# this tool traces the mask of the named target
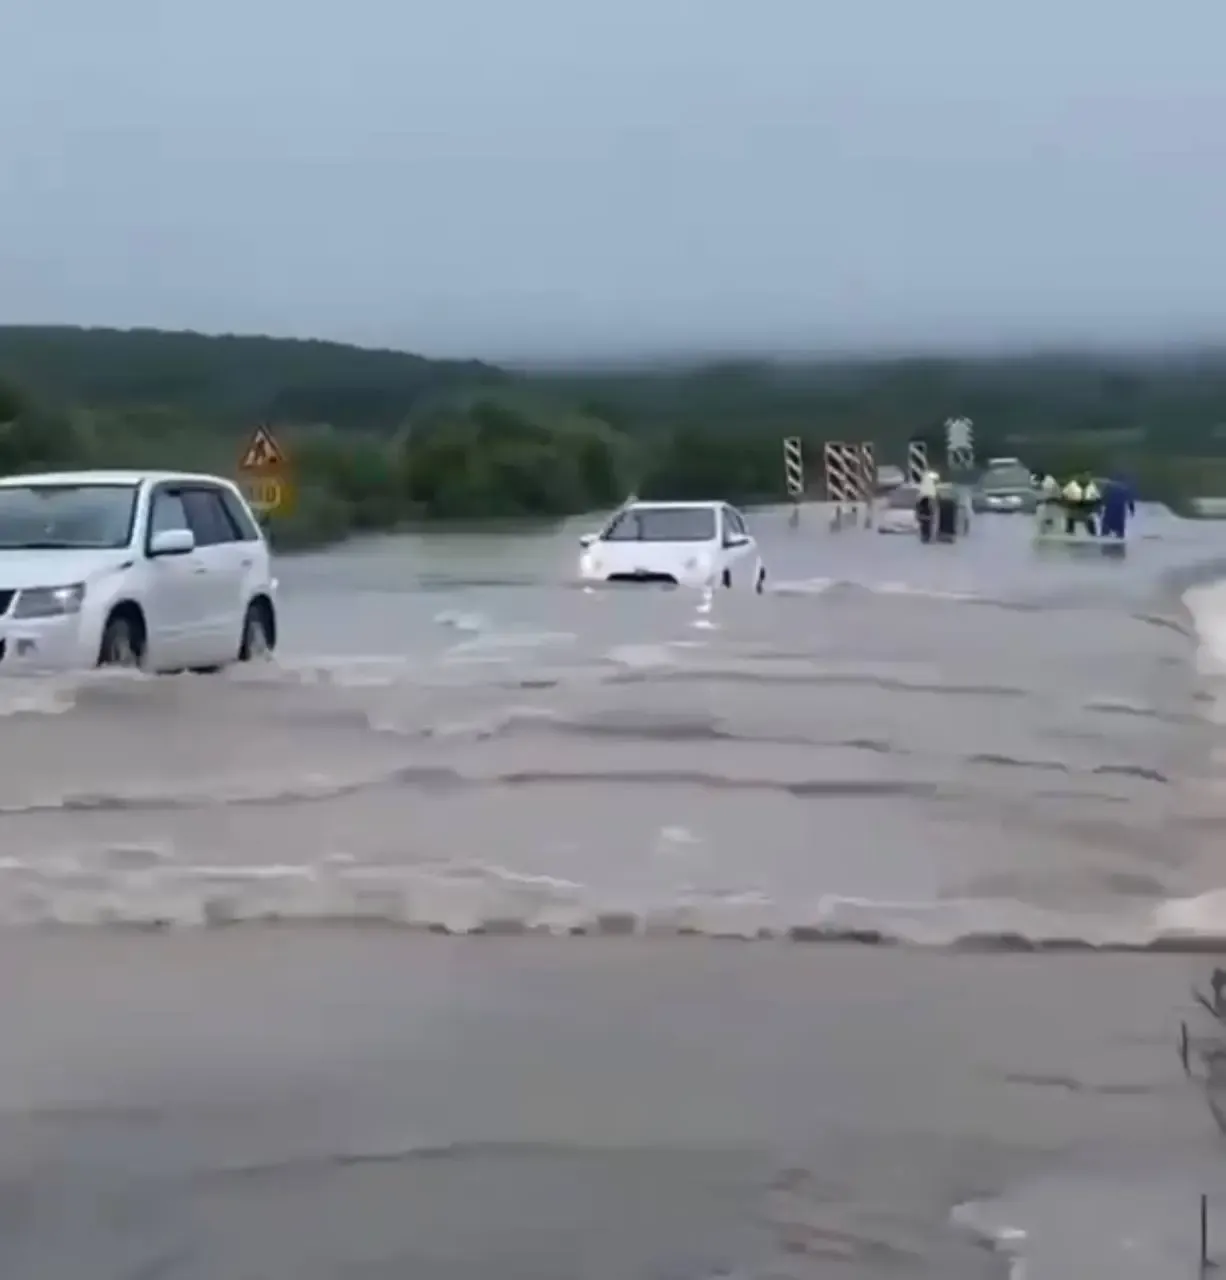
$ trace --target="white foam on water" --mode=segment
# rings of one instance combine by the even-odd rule
[[[1165,1169],[1155,1176],[1131,1176],[1127,1168],[1114,1175],[1069,1171],[1046,1174],[995,1199],[966,1202],[955,1207],[950,1216],[951,1224],[989,1247],[1008,1261],[1010,1280],[1159,1280],[1197,1274],[1199,1183],[1187,1170]]]
[[[999,1208],[992,1201],[970,1201],[956,1206],[951,1212],[950,1221],[953,1226],[985,1244],[995,1252],[1009,1260],[1008,1280],[1029,1280],[1024,1252],[1027,1239],[1027,1232],[1021,1227],[1010,1225],[999,1218]]]
[[[310,862],[280,860],[235,866],[219,851],[216,862],[183,861],[167,846],[32,851],[29,856],[0,859],[0,924],[152,925],[182,927],[279,921],[304,923],[363,922],[463,934],[487,932],[727,938],[813,942],[880,938],[939,948],[974,938],[1023,938],[1033,942],[1082,940],[1088,945],[1146,946],[1156,935],[1150,912],[1071,915],[1007,900],[891,902],[833,894],[781,900],[754,886],[705,887],[694,882],[706,872],[704,842],[683,826],[661,827],[651,850],[655,871],[647,880],[615,891],[556,875],[532,874],[480,859],[380,863],[364,861],[342,850]]]
[[[450,667],[506,666],[545,650],[564,648],[573,645],[578,638],[575,632],[512,630],[502,631],[483,629],[449,647],[443,657],[444,665]]]
[[[656,866],[630,889],[585,883],[586,871],[569,880],[541,877],[487,864],[378,864],[350,859],[296,861],[290,847],[256,865],[234,867],[232,850],[210,849],[144,866],[119,865],[85,855],[64,859],[43,849],[8,847],[15,857],[0,867],[0,921],[33,922],[202,924],[275,919],[307,921],[376,920],[393,925],[467,932],[496,928],[506,931],[665,933],[755,939],[861,937],[938,947],[973,939],[1035,944],[1081,942],[1091,946],[1144,947],[1170,939],[1226,939],[1226,886],[1168,901],[1113,895],[1092,912],[1061,902],[1059,911],[998,893],[915,901],[849,896],[836,881],[789,898],[774,884],[757,884],[749,862],[742,883],[699,884],[705,852],[700,841],[678,826],[662,826],[655,843]],[[66,809],[83,810],[181,810],[238,803],[316,800],[388,783],[398,784],[401,765],[349,759],[335,774],[328,764],[287,777],[261,767],[260,776],[191,779],[173,786],[136,783],[121,794],[77,795],[51,775],[10,811]],[[603,661],[628,673],[666,671],[682,665],[699,673],[767,669],[773,674],[872,676],[939,686],[941,673],[925,664],[845,664],[785,658],[757,661],[740,655],[718,659],[696,639],[611,645]],[[225,682],[373,687],[404,683],[426,686],[446,675],[438,663],[386,654],[312,655],[234,669]],[[0,681],[0,715],[61,715],[91,683],[147,682],[150,678],[129,673],[91,673],[83,676]],[[435,622],[461,634],[458,648],[478,657],[566,648],[576,638],[572,632],[495,631],[483,614],[439,613]],[[455,706],[433,721],[432,736],[447,740],[494,737],[511,724],[548,725],[562,714],[517,697],[510,707]],[[1226,586],[1196,587],[1186,598],[1202,640],[1201,669],[1226,674]],[[391,734],[420,734],[418,705],[382,700],[365,710],[370,724]],[[950,594],[887,582],[861,590],[946,597]],[[724,596],[699,595],[692,615],[703,620]],[[836,583],[826,577],[795,584],[819,593]],[[161,833],[155,819],[129,822],[131,831]],[[204,688],[211,677],[185,677],[187,689]],[[577,666],[567,679],[601,675]],[[457,774],[454,785],[474,784]]]
[[[890,595],[911,596],[942,600],[963,601],[978,599],[979,595],[974,592],[923,587],[912,583],[895,581],[889,581],[870,584],[864,584],[867,589],[877,594]]]
[[[767,581],[765,592],[776,595],[819,595],[839,584],[837,579],[826,577],[816,577],[804,579],[794,580]]]
[[[1192,587],[1183,595],[1183,603],[1191,615],[1199,639],[1196,660],[1197,670],[1208,676],[1226,676],[1226,580]]]
[[[1226,724],[1226,648],[1226,579],[1190,588],[1183,596],[1183,601],[1191,616],[1199,641],[1195,659],[1197,671],[1208,681],[1213,697],[1205,714],[1216,724]],[[1173,899],[1161,905],[1155,913],[1155,928],[1159,933],[1190,939],[1226,939],[1226,883],[1222,887],[1189,897]],[[1223,878],[1226,882],[1226,864],[1223,864]]]
[[[820,595],[836,588],[853,588],[873,595],[927,599],[954,603],[989,599],[980,592],[968,589],[931,586],[903,580],[885,580],[879,581],[857,578],[814,577],[814,578],[768,582],[766,588],[768,594],[787,596],[807,596]]]
[[[435,614],[434,621],[437,625],[450,628],[461,632],[478,633],[484,630],[490,624],[487,618],[483,613],[448,610]]]
[[[289,683],[347,688],[381,687],[403,683],[414,675],[420,664],[402,655],[385,654],[320,654],[279,657],[268,662],[237,665],[227,670],[222,678],[232,683],[277,685]]]
[[[659,643],[631,643],[615,646],[607,651],[605,655],[607,661],[617,665],[636,670],[648,670],[675,665],[676,658],[672,650],[677,646],[669,641]]]

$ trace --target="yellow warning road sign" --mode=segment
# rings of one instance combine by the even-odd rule
[[[286,457],[267,426],[261,424],[254,431],[239,464],[239,470],[244,473],[276,471],[286,466]]]
[[[289,504],[292,493],[292,488],[287,457],[266,425],[261,424],[254,431],[239,462],[239,483],[251,507],[262,516],[284,511]]]
[[[282,510],[288,504],[290,493],[289,485],[281,479],[262,477],[258,478],[252,477],[243,481],[242,486],[246,498],[250,506],[260,515],[269,515]]]

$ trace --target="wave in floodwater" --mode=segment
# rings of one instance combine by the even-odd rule
[[[1226,896],[1208,850],[1218,791],[1202,765],[1213,718],[1205,663],[1226,652],[1226,595],[1203,585],[1188,594],[1186,611],[1078,579],[1028,580],[1024,590],[951,558],[936,577],[917,574],[913,557],[868,578],[781,576],[767,596],[544,588],[533,574],[493,587],[456,571],[429,593],[379,596],[380,642],[375,653],[287,654],[276,664],[213,677],[157,678],[101,674],[0,681],[0,923],[175,927],[275,921],[382,924],[460,933],[637,934],[1004,947],[1217,947],[1226,937]],[[288,568],[285,611],[309,635],[340,610],[367,616],[317,558],[298,592]]]

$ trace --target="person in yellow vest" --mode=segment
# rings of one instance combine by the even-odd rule
[[[1099,512],[1102,502],[1102,494],[1094,478],[1087,473],[1083,478],[1082,488],[1083,492],[1083,519],[1087,533],[1091,536],[1096,536]]]
[[[1074,477],[1064,487],[1061,494],[1066,513],[1065,526],[1066,535],[1076,534],[1079,525],[1084,525],[1087,534],[1094,536],[1096,532],[1096,513],[1101,500],[1101,494],[1093,478],[1084,474],[1080,479]]]

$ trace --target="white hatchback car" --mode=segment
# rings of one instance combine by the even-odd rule
[[[215,476],[165,472],[86,471],[0,478],[0,675],[28,670],[137,666],[153,671],[214,669],[273,651],[277,641],[276,584],[264,535],[237,487]]]
[[[761,592],[767,575],[755,540],[748,532],[742,514],[724,502],[633,502],[616,511],[602,531],[582,536],[579,575],[584,581],[660,583],[698,587],[747,587]]]

